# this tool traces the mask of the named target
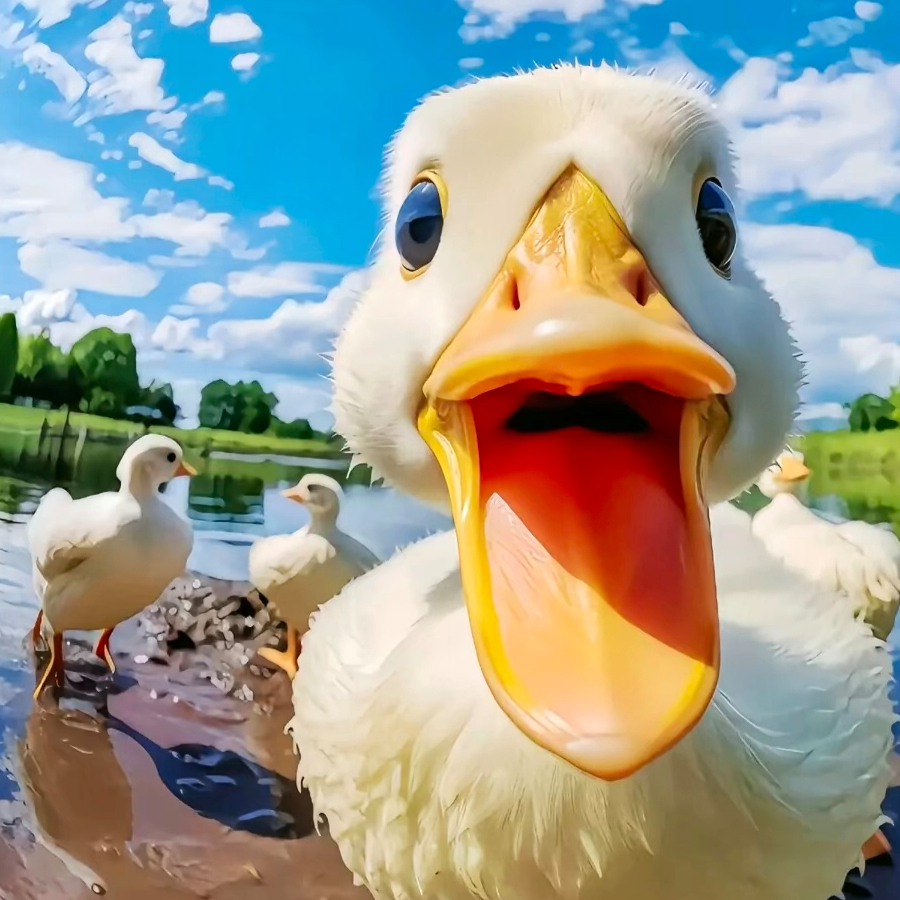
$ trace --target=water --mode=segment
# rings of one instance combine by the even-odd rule
[[[282,676],[254,682],[255,703],[238,702],[195,676],[183,662],[156,666],[121,665],[113,688],[104,694],[74,693],[59,702],[32,702],[33,674],[22,644],[36,613],[24,524],[51,482],[32,466],[25,476],[0,460],[0,899],[82,898],[102,893],[121,900],[201,897],[230,899],[262,886],[268,899],[365,900],[369,895],[353,886],[331,842],[315,834],[309,798],[293,789],[296,763],[283,729],[291,710],[289,686]],[[280,495],[311,467],[341,477],[333,461],[298,461],[283,457],[214,454],[203,460],[199,477],[174,481],[164,492],[164,500],[193,523],[196,539],[188,567],[213,578],[239,582],[246,579],[249,547],[258,536],[294,531],[306,521],[305,509]],[[445,517],[392,490],[347,484],[339,526],[385,559],[398,547],[451,525]],[[878,488],[831,480],[823,491],[813,491],[810,503],[830,518],[857,517],[900,524],[900,510],[886,507]],[[105,449],[83,454],[67,487],[77,496],[113,488],[115,456]],[[738,504],[753,511],[765,501],[753,491]],[[878,889],[888,876],[875,872]],[[900,675],[900,653],[895,653],[895,671]]]

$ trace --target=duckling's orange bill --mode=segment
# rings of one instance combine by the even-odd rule
[[[596,184],[572,167],[551,188],[484,298],[441,356],[427,382],[419,428],[441,465],[450,493],[459,546],[462,579],[476,649],[485,677],[499,705],[532,740],[583,770],[608,780],[625,777],[669,748],[694,726],[713,697],[719,666],[718,619],[707,509],[701,489],[707,459],[727,430],[728,416],[719,398],[735,387],[729,363],[698,338],[662,293],[611,204]]]
[[[811,473],[805,463],[796,457],[790,456],[786,456],[779,461],[780,469],[775,476],[776,480],[788,483],[802,481],[808,478]]]

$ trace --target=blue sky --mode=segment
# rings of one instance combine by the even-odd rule
[[[22,330],[48,329],[64,347],[99,323],[134,333],[143,375],[172,381],[189,420],[201,386],[213,377],[257,377],[280,397],[283,416],[308,415],[323,425],[327,391],[321,358],[358,292],[379,224],[376,189],[383,147],[420,96],[466,78],[575,58],[701,76],[718,89],[720,108],[733,133],[744,196],[741,240],[792,322],[810,365],[808,416],[834,415],[837,403],[867,389],[883,391],[900,379],[900,8],[870,2],[720,3],[682,0],[426,0],[389,0],[344,0],[339,5],[288,0],[246,0],[238,5],[210,0],[0,0],[0,223],[1,309],[16,310]]]

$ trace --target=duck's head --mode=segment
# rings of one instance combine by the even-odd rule
[[[147,434],[134,441],[125,451],[116,470],[117,479],[124,485],[145,484],[149,489],[156,490],[176,477],[197,475],[196,470],[184,460],[182,448],[176,441],[163,435]]]
[[[766,497],[773,498],[779,494],[798,494],[802,492],[807,484],[811,472],[805,463],[803,454],[790,448],[786,448],[777,458],[775,462],[764,471],[757,482],[759,489]]]
[[[432,96],[411,114],[388,155],[385,234],[370,282],[336,345],[333,376],[335,425],[356,455],[392,485],[452,511],[458,540],[462,582],[479,664],[498,703],[526,736],[584,771],[609,780],[629,775],[678,742],[700,719],[714,693],[719,665],[717,604],[707,506],[744,490],[784,445],[796,409],[802,368],[781,312],[743,257],[732,200],[736,186],[726,136],[707,97],[693,88],[611,69],[566,66],[477,82]]]
[[[311,514],[332,514],[336,516],[339,510],[340,502],[343,492],[339,483],[331,477],[321,473],[308,473],[294,486],[284,491],[283,496],[307,507]]]

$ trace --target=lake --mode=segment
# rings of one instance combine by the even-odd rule
[[[366,900],[368,894],[354,887],[327,835],[315,835],[308,801],[292,787],[296,764],[283,728],[290,714],[290,688],[285,677],[248,678],[254,702],[242,702],[196,674],[196,666],[179,652],[162,664],[142,663],[135,629],[117,631],[119,672],[108,692],[92,694],[76,670],[76,689],[57,704],[48,699],[32,703],[33,673],[23,642],[36,614],[24,524],[52,480],[31,466],[27,475],[0,462],[0,898],[72,900],[103,894],[123,900],[206,897],[215,900],[243,900],[254,887],[266,890],[266,900]],[[212,579],[239,582],[246,578],[249,546],[258,536],[292,531],[306,522],[305,510],[279,493],[312,468],[343,477],[333,462],[216,454],[199,461],[200,475],[172,482],[163,499],[192,522],[196,541],[188,567]],[[340,526],[385,559],[399,546],[451,525],[445,517],[411,499],[387,489],[346,484]],[[900,513],[860,501],[852,485],[841,495],[832,476],[820,493],[813,478],[811,504],[834,517],[855,513],[869,520],[900,521]],[[80,453],[69,489],[78,496],[116,487],[113,472],[118,453],[105,446]],[[765,501],[751,491],[738,504],[752,511]]]

